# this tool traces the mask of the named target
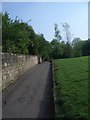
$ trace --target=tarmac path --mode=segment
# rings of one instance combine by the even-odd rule
[[[54,116],[54,111],[53,94],[53,83],[51,75],[51,66],[50,62],[44,62],[42,63],[37,65],[30,69],[15,82],[15,83],[11,85],[3,91],[2,96],[3,105],[2,110],[2,117],[5,118],[53,118]]]

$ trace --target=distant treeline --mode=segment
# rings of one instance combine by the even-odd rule
[[[68,41],[62,41],[62,36],[60,35],[60,31],[58,30],[58,26],[56,23],[54,27],[55,33],[55,35],[52,41],[50,42],[46,40],[45,39],[43,34],[36,34],[32,26],[25,22],[22,22],[24,21],[18,19],[18,17],[15,18],[15,20],[13,20],[10,18],[8,13],[7,12],[3,14],[0,14],[1,17],[2,15],[2,52],[14,53],[23,54],[29,54],[42,56],[43,59],[49,59],[66,58],[74,57],[85,56],[90,55],[89,50],[90,52],[90,47],[89,49],[90,44],[89,40],[82,41],[80,38],[75,38],[71,43],[69,40],[69,34],[70,36],[68,29],[69,27],[67,23],[63,24],[64,29],[66,33],[66,40]],[[48,33],[48,28],[47,31]]]

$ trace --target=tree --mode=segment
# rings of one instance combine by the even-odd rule
[[[27,25],[29,24],[22,21],[21,19],[21,22],[18,18],[18,16],[16,16],[15,20],[11,20],[11,18],[10,18],[8,13],[6,13],[2,15],[3,17],[2,16],[3,21],[2,25],[3,39],[3,52],[15,53],[26,54],[30,54],[35,55],[42,56],[44,59],[49,58],[51,50],[50,43],[47,41],[45,39],[43,34],[38,35],[35,33],[33,28],[31,27],[33,26]]]
[[[88,40],[84,41],[83,42],[82,51],[82,55],[85,56],[86,56],[90,55],[90,41]]]
[[[52,50],[52,55],[51,53],[52,58],[57,59],[61,58],[62,54],[62,50],[60,42],[55,39],[54,38],[51,42]]]
[[[54,24],[55,36],[55,38],[59,43],[61,39],[62,38],[60,34],[60,30],[58,29],[58,25],[56,24]]]
[[[41,55],[44,60],[47,59],[49,59],[50,58],[51,46],[49,42],[45,40],[44,35],[42,34],[38,35],[37,38],[39,43],[38,52],[39,50],[39,55]]]
[[[71,38],[70,27],[68,24],[69,23],[64,23],[62,26],[66,36],[66,40],[69,44],[71,42]]]
[[[9,17],[9,15],[6,11],[4,15],[2,13],[2,50],[3,52],[7,52],[7,50],[9,46],[8,47],[9,38],[10,34],[9,36],[10,32],[10,29],[11,21]],[[7,40],[8,40],[8,41],[7,42]]]
[[[20,53],[25,54],[29,53],[28,46],[31,41],[30,37],[32,33],[33,32],[34,32],[31,26],[28,26],[28,24],[17,19],[17,16],[16,19],[14,21],[9,18],[9,14],[7,13],[6,13],[2,15],[2,37],[3,41],[2,42],[3,48],[3,52],[7,52],[12,53],[10,52],[15,53]]]
[[[60,31],[57,24],[54,24],[55,35],[54,36],[53,40],[50,42],[45,39],[43,34],[36,34],[32,26],[25,22],[19,20],[17,16],[16,16],[15,20],[13,20],[10,18],[8,13],[7,12],[3,14],[0,14],[0,18],[2,15],[2,46],[0,46],[3,52],[14,53],[25,54],[29,54],[36,55],[40,56],[45,60],[52,58],[56,59],[57,58],[67,58],[72,57],[72,53],[73,55],[73,57],[77,57],[86,55],[90,55],[90,40],[83,41],[82,42],[80,38],[76,38],[72,41],[72,45],[71,42],[71,34],[69,30],[70,28],[70,26],[66,23],[63,24],[63,27],[66,34],[66,43],[65,41],[61,41],[61,36]],[[0,25],[0,31],[1,29],[1,23]]]
[[[78,57],[82,56],[82,52],[83,40],[82,42],[80,38],[74,38],[73,42],[72,40],[73,53],[73,57]]]
[[[71,45],[71,39],[70,26],[69,27],[68,23],[64,23],[62,26],[65,33],[66,39],[66,46],[64,51],[66,51],[67,55],[66,55],[68,58],[72,56],[71,53],[71,48],[72,50]]]

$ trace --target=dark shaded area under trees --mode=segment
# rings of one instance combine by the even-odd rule
[[[22,22],[24,21],[18,19],[18,17],[15,18],[15,20],[13,20],[10,18],[8,13],[7,12],[3,14],[1,14],[2,16],[2,52],[14,53],[23,54],[39,55],[40,56],[45,60],[52,59],[66,58],[77,57],[90,55],[90,40],[87,40],[83,41],[79,38],[74,38],[72,42],[70,42],[70,35],[69,28],[70,26],[66,23],[62,26],[64,29],[66,36],[66,41],[62,41],[62,37],[59,29],[57,24],[54,25],[55,35],[52,41],[50,42],[46,40],[45,39],[43,34],[36,34],[32,26],[25,22]]]

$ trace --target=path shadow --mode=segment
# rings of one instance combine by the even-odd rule
[[[45,88],[43,100],[41,101],[40,108],[38,116],[38,118],[54,118],[55,109],[54,108],[54,103],[53,90],[53,84],[52,73],[52,69],[51,64],[50,62],[50,66],[47,78],[47,82]]]

